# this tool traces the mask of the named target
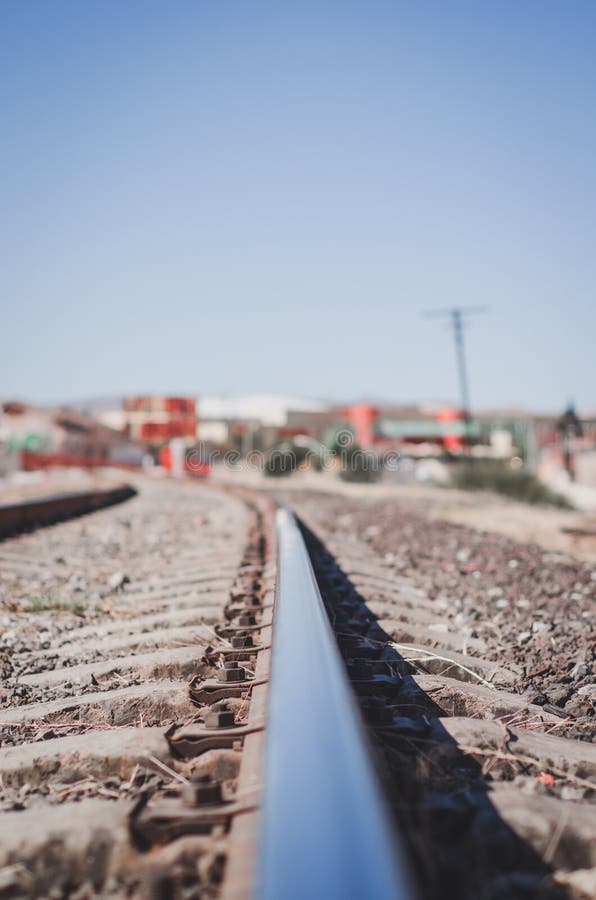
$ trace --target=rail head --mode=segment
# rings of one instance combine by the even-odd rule
[[[412,900],[413,894],[397,838],[382,797],[359,712],[355,702],[299,528],[293,516],[284,508],[276,512],[278,551],[278,581],[275,615],[258,866],[255,896],[258,900],[310,900],[316,896],[332,900],[365,897],[369,900]]]

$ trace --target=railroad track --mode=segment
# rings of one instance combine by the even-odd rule
[[[3,683],[0,716],[0,897],[221,897],[225,898],[396,897],[446,898],[588,897],[596,874],[596,826],[592,804],[596,757],[592,744],[556,737],[562,718],[515,693],[515,671],[482,658],[482,646],[450,629],[432,632],[438,611],[426,594],[384,563],[354,531],[339,538],[307,504],[299,504],[301,524],[262,494],[218,490],[197,484],[138,480],[138,495],[124,504],[1,542]]]

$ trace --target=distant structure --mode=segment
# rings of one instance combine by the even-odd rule
[[[477,458],[522,462],[550,483],[556,478],[596,486],[596,415],[568,408],[562,417],[513,408],[478,410],[470,421],[461,407],[438,403],[400,405],[388,403],[337,405],[300,397],[272,395],[195,396],[140,395],[114,399],[112,408],[98,410],[94,415],[70,408],[40,407],[7,398],[0,402],[0,479],[13,471],[62,466],[94,467],[109,466],[141,467],[157,461],[170,473],[205,477],[222,452],[232,451],[241,458],[294,440],[299,446],[324,444],[330,448],[348,433],[364,449],[379,454],[396,454],[413,464],[436,459],[447,465],[468,453]]]
[[[67,408],[40,407],[17,401],[6,400],[0,406],[0,477],[14,470],[33,470],[61,466],[74,466],[87,468],[101,466],[117,466],[136,467],[141,465],[144,451],[141,445],[131,440],[128,436],[101,423],[92,417]]]
[[[160,446],[176,438],[184,439],[185,443],[192,444],[196,441],[198,419],[196,397],[180,396],[138,395],[123,398],[121,409],[102,412],[97,416],[101,421],[120,431],[133,440],[152,446]]]
[[[265,450],[279,442],[301,435],[317,438],[332,426],[334,417],[330,406],[322,402],[298,397],[263,394],[257,395],[223,396],[203,396],[200,400],[200,421],[198,433],[201,441],[216,445],[234,448],[244,452],[255,450]]]
[[[417,456],[434,456],[444,451],[455,454],[461,454],[471,436],[480,439],[480,430],[476,425],[471,429],[462,411],[452,407],[440,406],[403,406],[359,404],[336,409],[336,418],[353,432],[356,442],[366,449],[390,450]]]

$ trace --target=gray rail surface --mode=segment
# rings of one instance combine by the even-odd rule
[[[363,727],[301,534],[293,515],[281,508],[276,515],[279,565],[264,773],[264,789],[257,880],[255,887],[256,900],[410,900],[413,896],[398,842],[382,797]]]

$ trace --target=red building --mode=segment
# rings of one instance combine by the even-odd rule
[[[371,448],[376,439],[375,430],[375,424],[380,414],[379,409],[366,404],[358,404],[346,408],[342,413],[354,430],[356,443],[365,448]]]
[[[174,438],[185,438],[191,443],[195,441],[197,432],[196,398],[189,397],[135,396],[123,399],[124,426],[126,433],[132,438],[148,444],[162,444]]]
[[[353,431],[356,442],[367,450],[377,446],[405,447],[420,444],[434,444],[455,453],[462,452],[466,442],[466,426],[461,411],[451,408],[444,408],[426,412],[422,411],[417,407],[389,407],[379,408],[364,404],[358,404],[340,410],[339,415]]]

